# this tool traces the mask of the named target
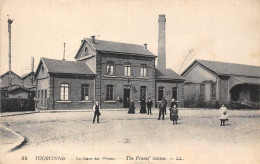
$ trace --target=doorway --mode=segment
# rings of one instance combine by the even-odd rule
[[[123,102],[124,108],[129,108],[130,96],[130,87],[128,88],[124,88],[124,98]]]

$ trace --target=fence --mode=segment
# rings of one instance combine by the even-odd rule
[[[35,103],[33,99],[29,99],[15,98],[2,98],[1,101],[0,111],[1,113],[5,112],[9,112],[26,111],[34,111],[35,109]]]

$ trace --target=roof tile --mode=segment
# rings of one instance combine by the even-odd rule
[[[58,60],[45,58],[41,58],[44,63],[45,64],[47,68],[49,73],[59,73],[74,74],[91,75],[95,75],[95,74],[87,64],[83,62],[79,61],[74,61]]]
[[[125,43],[121,43],[117,42],[107,41],[95,39],[95,44],[92,45],[97,49],[95,50],[104,51],[112,52],[123,53],[135,54],[151,56],[156,57],[154,54],[147,49],[144,48],[144,46],[140,45]],[[91,39],[89,38],[86,39],[86,40],[91,43]]]
[[[202,60],[196,60],[196,61],[219,75],[238,75],[247,76],[260,77],[260,67],[256,66],[254,66],[239,64],[229,63],[212,61]]]
[[[186,80],[174,71],[170,69],[161,70],[161,69],[156,68],[156,70],[155,75],[156,79],[162,79],[177,80]]]

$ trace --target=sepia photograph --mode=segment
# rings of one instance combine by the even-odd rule
[[[104,164],[116,163],[151,164],[260,164],[260,0],[106,0],[0,0],[0,91],[1,95],[0,116],[0,164],[79,164],[83,163]]]

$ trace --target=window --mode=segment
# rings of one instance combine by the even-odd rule
[[[177,87],[173,87],[172,90],[172,99],[173,97],[176,101],[177,99]]]
[[[145,99],[146,101],[146,86],[141,86],[140,89],[140,100]]]
[[[216,97],[216,84],[211,84],[211,97],[214,98]]]
[[[81,89],[81,100],[89,100],[89,84],[82,84]]]
[[[147,75],[147,66],[145,65],[141,65],[140,70],[140,77],[146,77]]]
[[[106,100],[113,100],[113,85],[107,85],[107,95]]]
[[[161,101],[163,97],[164,91],[164,87],[159,87],[158,90],[158,101]]]
[[[45,94],[43,95],[45,95],[45,99],[47,99],[47,90],[45,90]]]
[[[205,98],[205,84],[200,84],[200,96],[201,98]]]
[[[131,65],[129,64],[125,64],[124,67],[124,76],[131,76]]]
[[[69,84],[60,84],[60,100],[65,101],[69,99]]]
[[[88,54],[88,47],[85,47],[85,53]]]
[[[43,105],[43,90],[41,90],[41,105]]]
[[[108,62],[107,65],[107,74],[110,75],[114,75],[114,63],[112,62]]]
[[[36,98],[40,99],[40,90],[38,90],[38,97]]]
[[[44,67],[42,65],[41,69],[43,75],[44,73]]]

